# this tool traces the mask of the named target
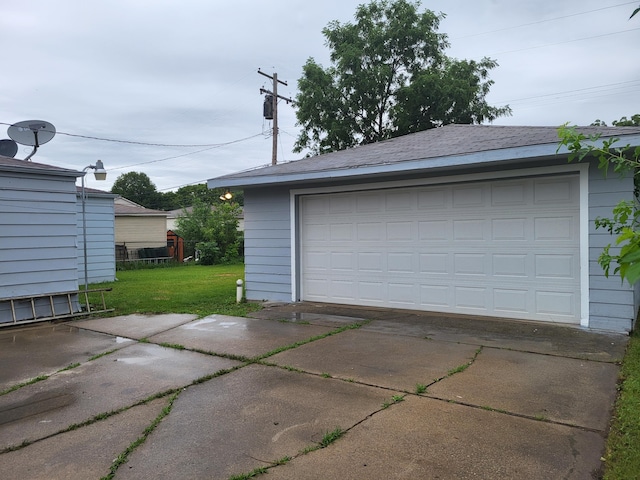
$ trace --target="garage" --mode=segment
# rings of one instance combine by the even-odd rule
[[[553,322],[580,323],[580,185],[578,174],[558,175],[367,190],[300,195],[298,208],[299,300],[422,310],[449,313],[470,314]]]

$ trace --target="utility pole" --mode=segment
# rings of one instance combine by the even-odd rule
[[[285,82],[277,79],[277,73],[273,73],[273,75],[269,75],[258,69],[258,73],[272,80],[273,84],[272,91],[267,90],[263,88],[260,89],[260,93],[265,93],[271,95],[272,99],[273,125],[272,154],[272,165],[277,165],[277,151],[278,129],[278,123],[277,106],[278,98],[285,100],[288,103],[294,103],[292,99],[278,95],[277,91],[278,83],[287,86],[289,85]]]

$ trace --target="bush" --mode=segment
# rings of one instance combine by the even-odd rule
[[[216,241],[210,241],[208,242],[201,242],[196,245],[197,250],[199,254],[198,260],[201,265],[214,265],[220,263],[220,249]]]

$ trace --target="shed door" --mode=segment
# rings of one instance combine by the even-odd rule
[[[579,184],[578,175],[555,176],[341,193],[307,195],[300,198],[300,296],[302,300],[358,305],[388,307],[559,322],[580,323]]]

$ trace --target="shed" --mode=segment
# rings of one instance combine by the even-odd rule
[[[34,307],[38,317],[50,315],[52,301],[58,312],[78,309],[77,298],[70,302],[67,296],[56,293],[78,291],[77,211],[76,180],[83,172],[47,165],[4,157],[0,157],[0,324],[13,321],[10,298],[34,297]],[[15,304],[17,320],[28,320],[33,317],[30,302]]]
[[[88,284],[94,283],[114,281],[116,276],[115,263],[115,223],[114,200],[118,195],[100,190],[85,187],[85,205],[87,245],[87,258]],[[84,284],[84,237],[82,211],[81,187],[77,187],[77,202],[78,260],[78,274],[80,284]]]
[[[244,189],[246,295],[248,299],[292,302],[307,301],[393,308],[560,323],[626,333],[632,329],[640,303],[639,290],[613,277],[607,279],[597,262],[602,247],[613,240],[608,233],[594,228],[594,218],[608,215],[619,200],[633,198],[633,178],[611,175],[605,180],[595,161],[567,163],[567,150],[558,151],[557,127],[450,125],[346,150],[215,178],[208,181],[209,188],[240,188]],[[622,144],[640,145],[640,127],[580,127],[584,133],[619,137]]]

